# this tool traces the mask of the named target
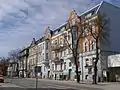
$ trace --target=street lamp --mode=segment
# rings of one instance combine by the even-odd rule
[[[36,48],[36,64],[35,71],[36,83],[36,90],[38,89],[38,69],[37,65],[38,61],[38,50]]]

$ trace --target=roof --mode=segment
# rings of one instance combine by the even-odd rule
[[[60,33],[61,32],[67,30],[62,28],[66,28],[67,23],[66,23],[62,25],[56,29],[52,31],[52,35],[55,35]]]
[[[38,44],[44,41],[45,39],[44,35],[43,37],[42,37],[36,41],[36,44]]]
[[[79,17],[83,16],[83,17],[87,14],[92,11],[92,14],[95,14],[99,8],[100,6],[103,2],[101,2],[101,3],[86,11],[81,14],[79,14],[81,15],[77,17]],[[52,35],[55,35],[61,32],[61,29],[66,26],[67,22],[66,24],[64,24],[58,28],[52,31]]]
[[[105,1],[101,1],[101,2],[93,7],[82,13],[77,17],[81,18],[79,17],[84,17],[91,12],[92,15],[96,14],[100,11],[99,10],[104,3],[106,3],[113,6],[117,8],[120,8],[112,4]],[[52,35],[55,35],[61,32],[61,29],[66,26],[67,22],[66,24],[64,24],[58,28],[52,31]]]

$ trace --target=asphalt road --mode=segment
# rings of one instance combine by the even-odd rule
[[[72,83],[68,81],[69,82],[64,81],[66,82],[62,81],[47,80],[43,80],[39,79],[38,82],[38,88],[37,90],[104,90],[102,89],[98,86],[87,85]],[[15,87],[10,86],[12,87],[1,87],[0,90],[36,90],[36,81],[35,79],[21,79],[15,78],[17,79],[13,78],[15,79],[7,79],[6,78],[5,83],[11,83],[15,85],[17,86]]]

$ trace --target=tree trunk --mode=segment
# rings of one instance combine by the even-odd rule
[[[77,83],[81,82],[80,81],[80,78],[78,70],[78,62],[76,61],[78,61],[76,57],[74,58],[75,60],[76,72]]]
[[[94,67],[94,71],[93,80],[93,84],[97,84],[97,64],[95,63]]]
[[[98,53],[99,49],[98,44],[98,39],[96,39],[96,58],[94,64],[94,71],[93,80],[93,84],[97,84],[97,65],[99,58],[99,51]]]

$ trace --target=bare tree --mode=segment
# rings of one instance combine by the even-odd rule
[[[100,51],[101,47],[100,49],[100,43],[105,44],[109,42],[108,37],[109,39],[109,26],[108,28],[109,24],[109,19],[104,15],[97,14],[97,15],[92,16],[95,17],[96,17],[96,19],[92,19],[92,18],[91,16],[91,20],[88,20],[86,23],[85,28],[86,26],[89,31],[90,31],[91,35],[93,38],[95,42],[96,50],[95,48],[96,52],[96,58],[94,60],[94,71],[93,80],[93,84],[97,84],[97,70],[98,72],[97,66],[99,58]],[[93,31],[93,26],[95,26],[95,31]]]
[[[16,69],[14,64],[13,67],[14,65],[13,70],[17,71],[15,73],[18,77],[19,73],[18,68],[19,67],[18,62],[20,58],[20,49],[15,49],[17,50],[11,50],[8,54],[8,58],[13,61],[10,62],[16,64]]]
[[[8,53],[8,57],[12,60],[14,61],[14,62],[19,60],[19,57],[20,49],[15,49],[17,50],[12,50]]]
[[[8,62],[9,61],[8,58],[2,57],[0,57],[0,65],[2,68],[2,72],[5,77],[7,74]]]
[[[76,21],[76,24],[73,26],[72,27],[70,22],[67,23],[69,27],[69,30],[68,31],[70,32],[72,41],[71,40],[72,43],[69,42],[67,38],[67,35],[64,35],[64,38],[68,46],[68,48],[72,51],[72,55],[75,66],[75,70],[77,81],[78,84],[80,81],[80,73],[78,69],[79,67],[79,59],[80,47],[79,49],[80,45],[80,40],[82,36],[83,38],[83,29],[82,28],[83,24],[80,22],[77,23]]]

